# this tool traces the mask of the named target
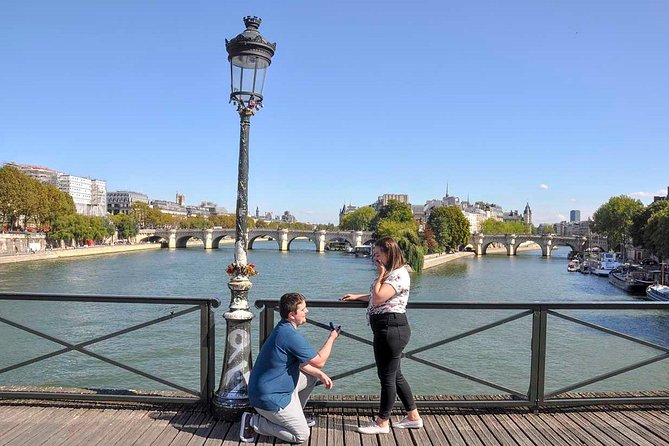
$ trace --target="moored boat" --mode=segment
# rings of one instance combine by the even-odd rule
[[[653,284],[653,280],[649,276],[649,272],[640,267],[635,265],[625,265],[611,271],[608,279],[611,284],[631,294],[643,295],[649,285]]]
[[[578,259],[574,259],[570,261],[567,267],[567,271],[570,272],[575,272],[579,271],[580,263]]]
[[[601,254],[599,260],[595,262],[594,266],[592,269],[592,273],[604,277],[609,276],[610,272],[616,268],[620,267],[622,264],[616,261],[615,253],[605,252]]]
[[[650,299],[656,301],[669,301],[669,286],[665,285],[655,284],[656,285],[651,285],[646,288],[646,296]]]

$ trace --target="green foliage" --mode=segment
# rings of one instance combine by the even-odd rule
[[[372,221],[377,213],[372,207],[366,206],[368,207],[362,207],[344,216],[340,224],[340,229],[344,230],[367,231],[372,229]]]
[[[391,199],[386,206],[382,207],[378,214],[372,219],[371,228],[375,233],[375,238],[389,237],[393,238],[399,245],[407,262],[416,273],[422,271],[423,265],[424,251],[421,245],[421,241],[418,235],[418,226],[413,218],[413,214],[409,205]]]
[[[178,222],[178,227],[182,229],[197,229],[199,230],[211,228],[213,226],[212,222],[202,216],[191,216]]]
[[[444,206],[432,210],[428,219],[428,224],[434,233],[434,237],[440,248],[445,250],[456,249],[461,245],[466,244],[470,234],[470,226],[468,221],[459,207],[453,206]]]
[[[138,224],[136,220],[131,215],[123,214],[120,214],[112,216],[112,220],[116,228],[119,237],[123,239],[129,239],[137,235],[138,231]]]
[[[541,228],[542,235],[543,234],[553,234],[555,233],[555,229],[554,225],[550,224],[543,224]]]
[[[645,242],[645,246],[652,251],[659,257],[665,260],[669,258],[669,206],[662,206],[661,209],[653,213],[649,219],[644,229],[644,234],[643,238]]]
[[[659,200],[648,205],[640,212],[633,217],[630,232],[634,246],[649,248],[649,247],[653,242],[645,235],[646,227],[653,215],[664,210],[664,209],[669,208],[669,200]]]
[[[599,207],[593,215],[591,230],[608,237],[608,243],[610,247],[614,247],[620,244],[625,244],[630,235],[631,230],[635,216],[643,211],[644,206],[639,200],[622,195],[615,197],[611,197],[608,202]]]
[[[410,241],[406,238],[399,238],[397,241],[400,248],[406,261],[416,273],[421,273],[424,265],[424,252],[422,247]]]
[[[521,234],[532,233],[532,227],[520,221],[513,221],[505,222],[496,220],[492,218],[489,218],[482,223],[481,230],[484,234]]]
[[[439,245],[435,238],[434,234],[429,224],[425,224],[423,231],[419,235],[421,240],[421,244],[428,254],[440,253],[444,251]]]
[[[55,217],[52,223],[52,227],[48,234],[48,239],[54,242],[64,241],[68,243],[71,241],[78,245],[90,240],[100,242],[113,234],[114,228],[108,219],[100,217],[91,217],[75,214],[66,214]]]

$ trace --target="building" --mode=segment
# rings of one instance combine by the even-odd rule
[[[154,209],[158,209],[163,213],[169,214],[175,216],[188,216],[186,207],[175,202],[168,201],[164,200],[154,200],[149,203]]]
[[[178,192],[176,194],[175,200],[177,204],[181,206],[185,206],[185,195]]]
[[[23,173],[28,175],[31,177],[36,179],[42,183],[51,185],[58,186],[58,175],[60,172],[47,168],[38,166],[24,165],[13,163],[7,163],[7,165],[11,166],[17,169]]]
[[[669,187],[667,187],[667,196],[664,197],[660,196],[654,196],[654,202],[659,201],[665,200],[669,200]]]
[[[576,221],[572,222],[562,221],[554,224],[555,234],[562,236],[586,236],[590,235],[589,225],[589,221]]]
[[[14,163],[7,163],[11,166],[45,184],[53,185],[63,192],[71,196],[75,205],[76,213],[88,216],[105,216],[107,212],[106,181],[71,175],[40,166],[22,165]]]
[[[72,197],[77,213],[88,216],[96,216],[100,217],[106,215],[107,211],[106,182],[102,180],[98,180],[66,174],[58,173],[58,188]]]
[[[114,215],[121,214],[128,214],[131,212],[133,203],[138,202],[149,204],[149,200],[147,195],[138,192],[126,191],[115,191],[107,193],[107,212]]]
[[[570,222],[580,222],[580,210],[571,210],[570,213]]]
[[[407,194],[384,194],[379,196],[376,202],[371,206],[378,212],[384,206],[388,204],[389,201],[393,200],[398,202],[403,203],[409,204],[409,199]]]
[[[348,205],[344,205],[340,211],[339,214],[339,223],[340,225],[344,216],[353,212],[359,208],[357,206],[353,206],[350,204]]]
[[[296,217],[291,214],[290,213],[290,212],[286,210],[281,217],[281,221],[285,223],[293,223],[297,222],[297,221]]]
[[[523,217],[524,223],[529,226],[532,224],[532,212],[528,202],[527,204],[526,202],[526,207],[524,208]]]

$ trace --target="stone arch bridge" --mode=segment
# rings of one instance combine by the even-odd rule
[[[372,232],[366,231],[343,231],[307,230],[259,228],[248,229],[248,250],[253,249],[254,242],[260,238],[273,240],[277,242],[280,251],[288,251],[292,242],[297,239],[307,239],[315,244],[317,252],[323,252],[327,243],[334,241],[345,242],[353,247],[370,243],[372,242]],[[204,244],[204,249],[218,249],[221,241],[225,239],[235,240],[235,229],[207,229],[203,230],[189,229],[154,230],[148,229],[140,231],[136,238],[139,241],[162,243],[164,247],[173,248],[185,248],[189,239],[200,239]]]
[[[474,249],[477,255],[485,255],[488,247],[494,243],[502,245],[506,248],[507,255],[512,256],[516,255],[519,246],[524,243],[529,242],[533,242],[539,245],[542,250],[542,256],[549,257],[553,249],[558,246],[568,246],[574,251],[583,251],[588,248],[599,248],[604,251],[608,251],[608,246],[607,239],[602,237],[568,236],[547,235],[513,234],[490,234],[476,233],[471,236],[469,243]]]

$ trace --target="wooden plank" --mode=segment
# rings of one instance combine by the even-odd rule
[[[91,408],[77,408],[73,410],[66,408],[50,408],[49,410],[53,413],[54,418],[67,419],[59,429],[54,429],[49,433],[48,431],[43,437],[43,443],[51,445],[67,445],[76,442],[71,439],[81,438],[80,436],[86,433],[85,428],[91,423],[95,423],[96,417],[102,417],[102,410]],[[64,414],[59,417],[58,413]]]
[[[180,410],[177,415],[161,432],[152,444],[163,446],[164,445],[169,445],[172,440],[176,437],[180,430],[180,427],[188,423],[191,418],[194,414],[193,412],[184,410]]]
[[[610,437],[605,434],[595,427],[583,421],[582,419],[573,417],[568,411],[564,413],[555,413],[554,416],[562,422],[570,426],[574,429],[574,433],[576,434],[588,444],[594,444],[613,445],[615,444]],[[588,437],[588,441],[584,439]]]
[[[84,411],[83,409],[78,409],[76,415],[73,415],[73,422],[66,426],[48,439],[48,444],[56,446],[67,445],[71,437],[76,434],[83,424],[82,419],[88,415],[88,411]],[[121,410],[117,413],[115,423],[108,426],[96,441],[89,443],[92,445],[101,442],[102,438],[107,438],[109,432],[122,426],[132,417],[135,411]]]
[[[309,440],[309,445],[315,446],[318,445],[323,445],[327,444],[327,430],[328,416],[318,416],[320,412],[315,410],[313,414],[315,418],[316,423],[311,429]]]
[[[530,444],[545,446],[548,446],[554,444],[564,444],[560,437],[552,438],[549,432],[545,432],[539,429],[536,425],[525,418],[527,414],[523,414],[515,412],[507,413],[506,416],[521,429],[525,436],[530,439]]]
[[[193,437],[194,433],[200,428],[200,426],[205,419],[206,418],[206,414],[202,412],[194,412],[187,422],[179,427],[179,431],[169,444],[171,446],[186,446],[190,442]]]
[[[241,442],[240,443],[239,432],[241,423],[238,421],[233,423],[227,433],[220,446],[238,446]]]
[[[156,411],[148,412],[147,415],[152,421],[150,425],[144,430],[132,446],[150,446],[162,433],[166,429],[173,423],[180,412],[177,410],[165,410],[163,411]]]
[[[619,417],[623,417],[635,423],[650,434],[664,439],[669,438],[669,419],[662,420],[662,416],[658,417],[653,416],[654,411],[622,411],[616,414]]]
[[[505,427],[499,415],[497,414],[494,415],[490,413],[483,413],[478,416],[484,424],[490,429],[492,433],[500,444],[504,446],[516,446],[517,443]]]
[[[464,415],[460,414],[454,414],[449,416],[464,440],[466,445],[476,445],[481,446],[484,444],[480,439],[477,434],[471,426],[467,421]]]
[[[0,444],[16,446],[22,445],[36,445],[41,443],[54,435],[54,433],[64,428],[69,423],[73,422],[76,418],[70,414],[74,411],[71,409],[66,409],[58,416],[49,417],[33,428],[16,437],[12,440],[5,442],[4,441]]]
[[[580,439],[582,443],[591,446],[604,444],[597,439],[582,428],[564,413],[551,413],[551,418],[555,419],[554,423],[561,426],[572,435]]]
[[[204,446],[220,446],[226,436],[232,425],[232,423],[220,420],[215,423],[213,428],[210,432],[203,445]]]
[[[361,446],[362,442],[361,436],[356,430],[358,426],[358,420],[357,413],[356,409],[348,408],[344,408],[342,411],[342,425],[344,436],[344,446]]]
[[[422,409],[420,413],[423,423],[425,432],[430,441],[433,446],[449,446],[449,442],[444,433],[438,424],[434,416],[430,412],[429,410]]]
[[[356,427],[366,425],[370,423],[375,416],[373,411],[372,413],[370,409],[362,409],[358,411],[358,422]],[[366,435],[360,434],[361,442],[361,446],[378,446],[377,435]],[[310,444],[313,446],[320,446],[313,443]]]
[[[104,421],[108,419],[117,411],[105,409],[90,409],[79,416],[72,425],[70,423],[71,428],[70,433],[66,440],[67,446],[77,446],[83,444],[90,444],[95,437],[91,437],[91,432],[97,430],[101,426],[105,426]],[[58,409],[53,412],[62,412],[67,413],[66,409]]]
[[[328,411],[327,420],[327,446],[344,446],[344,432],[343,413],[341,408],[333,408]]]
[[[435,421],[436,425],[440,427],[444,434],[444,435],[448,440],[450,445],[455,446],[467,446],[466,440],[459,431],[458,428],[448,414],[437,415],[433,412],[431,415]]]
[[[209,414],[205,414],[205,417],[199,427],[194,433],[192,438],[187,445],[190,446],[203,446],[213,428],[217,421]]]
[[[525,416],[533,422],[533,423],[538,425],[552,438],[556,438],[556,444],[566,444],[570,446],[577,445],[586,445],[583,441],[573,434],[566,428],[562,424],[558,423],[549,415],[542,413],[539,414],[529,414]]]
[[[603,422],[615,429],[619,434],[633,443],[633,444],[643,446],[659,446],[662,444],[668,444],[664,440],[654,441],[650,441],[643,435],[641,435],[633,424],[629,423],[624,424],[615,417],[611,416],[608,411],[597,411],[590,413],[598,418]],[[641,433],[644,434],[643,429],[641,429]]]
[[[469,424],[474,432],[475,431],[481,440],[485,445],[500,445],[501,443],[496,437],[486,424],[482,422],[477,413],[473,412],[468,414],[462,413],[462,415]]]
[[[636,446],[636,444],[621,434],[611,426],[606,423],[602,423],[598,418],[593,415],[594,411],[590,412],[575,412],[567,414],[570,416],[591,433],[596,436],[598,431],[603,434],[602,439],[608,437],[608,444],[628,446]],[[645,443],[640,446],[652,446]]]
[[[20,419],[20,423],[15,425],[5,432],[0,433],[0,444],[6,443],[19,436],[21,436],[33,429],[40,426],[42,423],[50,418],[50,414],[48,410],[44,410],[44,408],[37,408],[36,410],[27,412],[24,418]]]

